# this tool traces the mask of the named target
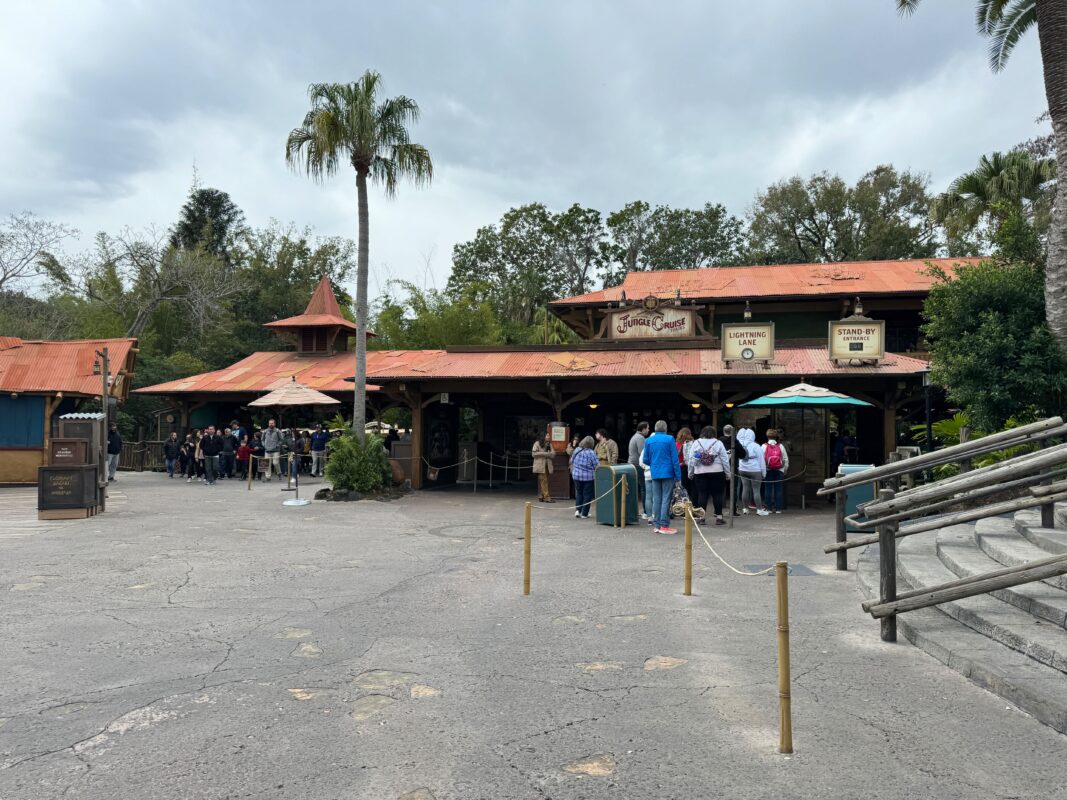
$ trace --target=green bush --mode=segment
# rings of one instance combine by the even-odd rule
[[[367,435],[364,442],[359,442],[351,433],[349,429],[342,436],[331,440],[328,444],[329,454],[325,472],[326,477],[336,490],[357,491],[363,493],[377,491],[388,485],[391,480],[391,469],[381,438],[371,435]]]

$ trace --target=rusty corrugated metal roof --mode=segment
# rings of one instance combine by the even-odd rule
[[[335,326],[352,331],[357,330],[357,326],[343,316],[328,276],[322,276],[303,314],[265,324],[264,327],[279,328],[318,327]]]
[[[673,349],[568,350],[549,347],[543,350],[455,352],[443,350],[368,351],[368,379],[378,384],[402,380],[420,381],[431,380],[520,379],[551,377],[628,378],[735,376],[746,375],[777,376],[912,374],[927,368],[926,362],[908,356],[889,354],[879,365],[839,366],[829,361],[826,347],[779,347],[771,365],[734,363],[727,369],[717,348]],[[328,357],[305,356],[295,352],[257,352],[228,368],[136,390],[147,394],[216,393],[255,393],[271,391],[292,378],[318,391],[338,393],[352,391],[353,359],[351,352]]]
[[[599,304],[620,301],[624,291],[628,300],[638,300],[649,295],[674,298],[679,291],[683,299],[708,301],[735,300],[816,295],[887,295],[928,291],[935,281],[929,273],[929,263],[942,268],[951,274],[953,265],[978,263],[978,258],[954,258],[775,265],[771,266],[749,266],[629,272],[621,285],[556,301],[549,305],[556,306]]]
[[[61,392],[82,395],[99,395],[101,388],[101,378],[93,373],[96,351],[107,346],[113,373],[126,366],[137,340],[132,338],[61,341],[24,341],[5,337],[4,347],[0,348],[0,392],[54,393]]]

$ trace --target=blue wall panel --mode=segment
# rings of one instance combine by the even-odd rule
[[[43,422],[45,403],[45,398],[41,396],[20,395],[14,398],[4,394],[0,399],[0,447],[12,447],[39,448],[43,446],[44,440]]]

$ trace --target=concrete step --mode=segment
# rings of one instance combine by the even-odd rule
[[[949,527],[938,532],[936,542],[938,559],[956,576],[961,578],[972,577],[997,570],[1004,567],[978,548],[974,535],[973,525]],[[1067,628],[1067,592],[1042,582],[1035,582],[992,592],[991,595],[1040,619]]]
[[[969,628],[933,607],[903,614],[898,617],[898,631],[906,639],[936,659],[960,673],[977,685],[1007,700],[1045,724],[1067,735],[1067,682],[1062,673],[1003,646]],[[877,547],[863,551],[858,561],[857,574],[861,591],[866,599],[877,596],[879,579]],[[878,622],[868,619],[870,637],[878,637]]]
[[[1041,527],[1040,511],[1030,509],[1017,512],[1014,516],[1014,525],[1019,534],[1036,546],[1050,554],[1067,554],[1067,530],[1056,528],[1045,528]]]
[[[1005,566],[1014,566],[1049,557],[1050,553],[1038,547],[1031,542],[1021,537],[1016,529],[1012,519],[1003,517],[994,517],[981,520],[975,523],[974,534],[979,547],[994,560]],[[1044,581],[1061,589],[1067,590],[1067,576],[1060,575]]]
[[[973,630],[1062,673],[1067,673],[1067,632],[1060,626],[1042,621],[1017,607],[988,594],[942,603],[937,608]],[[936,538],[921,534],[900,540],[898,546],[898,580],[912,589],[928,588],[957,579],[957,575],[938,559]],[[950,528],[953,533],[966,535],[968,526],[962,525]]]

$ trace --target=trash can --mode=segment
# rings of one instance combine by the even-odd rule
[[[638,517],[638,497],[636,468],[628,463],[606,466],[600,466],[596,469],[594,479],[595,515],[596,523],[616,526],[636,524]]]
[[[856,514],[860,504],[869,502],[875,499],[875,482],[861,485],[847,487],[844,492],[845,512],[846,517]],[[837,478],[869,470],[874,468],[874,464],[841,464],[838,469]],[[846,533],[871,533],[870,529],[860,529],[846,522]]]

